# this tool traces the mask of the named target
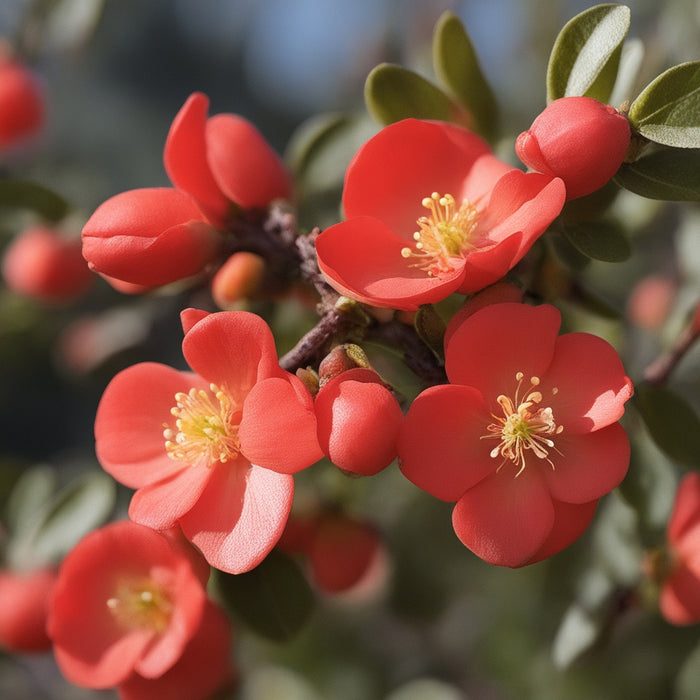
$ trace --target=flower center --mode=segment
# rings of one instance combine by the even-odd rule
[[[542,393],[535,388],[541,383],[539,377],[530,377],[530,386],[521,400],[520,393],[524,377],[522,372],[516,373],[517,386],[513,399],[504,395],[498,395],[497,400],[503,412],[503,416],[492,415],[495,421],[487,426],[489,433],[482,438],[496,438],[501,442],[489,453],[492,458],[502,457],[502,461],[497,471],[509,460],[519,467],[516,477],[520,475],[525,468],[527,451],[532,452],[537,458],[546,460],[554,470],[554,464],[549,457],[549,450],[553,449],[560,454],[550,436],[559,435],[563,430],[563,426],[555,424],[552,407],[544,407],[540,405],[543,399]],[[551,392],[554,396],[559,390],[554,387]]]
[[[170,597],[166,591],[149,579],[125,582],[118,586],[114,596],[109,598],[106,602],[107,607],[120,626],[126,629],[148,628],[159,634],[165,631],[169,625],[173,607]]]
[[[175,460],[192,465],[203,464],[209,467],[216,462],[224,463],[231,459],[235,459],[239,452],[238,429],[240,421],[240,411],[235,403],[226,392],[214,384],[210,384],[211,394],[201,389],[192,388],[188,393],[179,392],[175,395],[176,405],[171,410],[172,415],[176,418],[174,430],[165,422],[163,435],[168,456]]]
[[[455,198],[449,194],[441,195],[434,191],[431,196],[422,199],[422,206],[429,210],[430,215],[421,217],[416,221],[420,229],[413,234],[415,251],[409,247],[402,248],[401,255],[405,258],[419,258],[413,266],[425,271],[432,277],[453,271],[455,266],[455,259],[464,257],[465,250],[474,246],[469,243],[469,238],[476,228],[479,214],[477,208],[465,199],[457,210]]]

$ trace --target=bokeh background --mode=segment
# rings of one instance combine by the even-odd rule
[[[49,115],[42,137],[1,166],[13,177],[35,181],[65,197],[75,209],[70,222],[76,231],[102,201],[123,190],[169,184],[162,165],[162,148],[172,119],[191,92],[201,90],[210,96],[212,112],[236,112],[252,120],[280,153],[286,151],[302,123],[323,111],[363,115],[363,84],[368,71],[381,61],[394,61],[429,76],[432,27],[445,9],[452,9],[465,23],[503,113],[503,158],[513,158],[512,141],[544,107],[547,59],[556,35],[567,20],[594,3],[556,0],[81,0],[0,0],[0,32],[39,74],[47,90]],[[602,524],[554,560],[516,571],[493,569],[463,549],[451,531],[449,507],[421,495],[391,472],[360,483],[338,485],[337,476],[315,467],[302,477],[332,491],[346,490],[352,507],[377,519],[388,540],[389,572],[381,590],[364,602],[322,599],[308,625],[288,644],[271,643],[240,626],[235,649],[243,677],[241,696],[247,700],[506,699],[562,700],[690,698],[699,661],[687,661],[700,639],[698,628],[673,629],[652,610],[621,610],[605,639],[565,670],[556,665],[551,652],[562,620],[583,589],[596,590],[589,565],[592,558],[615,559],[632,580],[639,569],[634,546],[617,549]],[[138,299],[120,295],[100,282],[90,296],[70,308],[46,307],[0,289],[0,484],[4,498],[19,473],[37,465],[51,465],[62,484],[86,471],[99,469],[94,459],[92,425],[101,390],[117,370],[141,359],[181,365],[178,313],[183,297],[162,294]],[[634,258],[622,269],[604,264],[591,268],[588,279],[614,307],[624,312],[634,286],[653,272],[673,282],[674,300],[663,323],[651,330],[585,317],[583,324],[625,346],[629,373],[639,372],[676,332],[698,293],[698,213],[694,207],[659,207],[631,195],[618,209],[636,232]],[[670,66],[700,57],[700,5],[697,0],[633,1],[631,35],[644,43],[640,86]],[[49,654],[37,657],[0,655],[0,697],[10,700],[112,698],[112,693],[80,690],[63,681]],[[657,464],[656,520],[661,527],[670,505],[678,469],[643,438],[646,462]],[[612,496],[595,521],[613,520],[615,533],[634,530],[634,519],[620,497]],[[282,345],[293,342],[312,319],[286,308],[287,317],[274,319]],[[698,359],[692,354],[677,375],[680,389],[697,405]],[[34,215],[0,209],[0,241],[4,245]],[[124,514],[129,493],[119,491],[115,513]],[[349,151],[337,154],[336,171],[341,174]]]

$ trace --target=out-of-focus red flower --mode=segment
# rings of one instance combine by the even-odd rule
[[[68,239],[46,225],[38,225],[29,228],[18,234],[5,251],[2,263],[2,273],[8,288],[17,293],[47,303],[66,303],[77,299],[88,290],[94,279],[81,253],[80,241]]]
[[[685,475],[678,488],[667,530],[667,542],[670,559],[668,572],[662,583],[659,602],[661,612],[668,621],[676,625],[687,625],[700,622],[700,473],[694,472]]]
[[[137,490],[128,509],[131,519],[159,530],[179,523],[186,537],[200,549],[212,566],[236,574],[255,567],[278,541],[290,511],[294,487],[292,474],[320,459],[312,397],[299,379],[279,368],[272,332],[262,318],[247,312],[221,312],[213,314],[191,309],[182,312],[184,333],[183,353],[193,372],[183,372],[161,364],[142,363],[123,370],[107,386],[98,408],[95,427],[97,455],[104,469],[122,483]]]
[[[0,148],[6,148],[14,145],[22,140],[35,134],[43,127],[45,119],[45,101],[43,88],[33,72],[10,56],[8,51],[0,47]]]
[[[172,188],[143,188],[118,194],[100,205],[87,222],[82,231],[83,255],[92,270],[105,276],[144,288],[153,288],[196,275],[219,253],[222,240],[218,231],[209,223],[192,198],[185,193]]]
[[[668,318],[670,310],[677,294],[677,286],[673,279],[660,275],[649,275],[638,282],[632,290],[627,301],[627,315],[632,322],[642,328],[652,331],[658,330]]]
[[[542,560],[569,545],[585,530],[593,516],[598,499],[620,483],[628,467],[630,448],[626,433],[618,422],[624,411],[624,403],[632,395],[632,385],[615,350],[606,341],[587,333],[571,333],[559,336],[560,314],[552,305],[533,307],[514,302],[489,305],[468,316],[452,334],[446,346],[446,370],[450,383],[427,388],[412,402],[397,444],[402,472],[416,485],[439,499],[457,502],[453,512],[453,526],[460,540],[479,557],[493,564],[516,567]]]
[[[223,611],[211,601],[207,600],[199,626],[173,667],[157,678],[146,678],[138,674],[133,675],[118,687],[118,693],[121,700],[154,700],[160,698],[171,700],[207,700],[217,691],[233,683],[236,677],[231,660],[232,632],[229,620]]]
[[[48,613],[48,603],[57,578],[57,572],[52,568],[43,568],[27,572],[0,571],[0,639],[0,647],[12,653],[28,653],[48,651],[52,643],[46,631],[46,625]]]
[[[325,455],[341,470],[360,475],[374,475],[389,465],[396,457],[396,441],[404,416],[397,400],[373,370],[358,368],[342,372],[323,385],[315,398],[315,410],[318,423],[319,442]]]
[[[516,141],[515,149],[518,156],[524,164],[538,172],[562,179],[566,186],[566,199],[571,200],[594,192],[607,183],[621,165],[630,141],[630,127],[627,118],[612,107],[592,98],[572,96],[553,100],[534,121],[530,129],[520,134]]]
[[[206,603],[205,579],[201,567],[193,567],[191,559],[165,535],[131,521],[123,521],[110,524],[87,535],[66,557],[60,569],[50,607],[48,627],[58,665],[65,676],[74,684],[94,688],[108,688],[121,684],[135,672],[146,678],[158,678],[175,665],[200,626]]]
[[[164,151],[164,162],[167,173],[174,185],[192,196],[211,220],[223,227],[234,205],[243,209],[265,207],[274,199],[289,198],[291,191],[291,180],[281,160],[257,129],[243,117],[231,114],[218,114],[208,118],[209,99],[203,93],[193,93],[185,103],[171,125]]]
[[[331,285],[342,294],[374,306],[415,311],[420,304],[437,302],[454,292],[471,293],[501,279],[524,255],[560,211],[566,197],[562,181],[534,173],[526,174],[496,158],[481,138],[453,124],[408,119],[387,126],[360,148],[347,170],[343,198],[346,220],[323,231],[316,241],[319,265]]]

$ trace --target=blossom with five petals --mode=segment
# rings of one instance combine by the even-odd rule
[[[619,484],[626,473],[630,455],[629,439],[619,422],[633,387],[614,348],[598,336],[579,332],[558,336],[561,314],[551,305],[533,307],[518,303],[498,303],[478,309],[451,330],[446,347],[446,370],[450,383],[431,387],[420,394],[411,405],[397,444],[402,471],[412,482],[439,499],[456,502],[452,520],[456,534],[467,547],[487,562],[516,568],[549,557],[573,542],[587,527],[595,511],[597,500]]]
[[[280,368],[271,331],[263,319],[249,312],[206,312],[189,309],[181,313],[185,332],[182,351],[193,372],[184,372],[158,363],[141,363],[120,372],[107,387],[98,407],[95,426],[97,456],[105,470],[126,486],[137,489],[128,508],[131,519],[162,531],[179,523],[187,539],[197,545],[212,566],[236,574],[253,568],[267,555],[281,535],[291,507],[294,485],[292,474],[322,458],[311,396],[300,380]]]
[[[480,137],[454,124],[407,119],[387,126],[362,146],[347,169],[343,194],[346,220],[323,231],[316,241],[319,265],[330,284],[340,293],[373,306],[414,310],[421,304],[438,302],[454,292],[473,293],[502,278],[525,254],[561,210],[566,196],[562,180],[535,173],[526,174],[495,157]]]

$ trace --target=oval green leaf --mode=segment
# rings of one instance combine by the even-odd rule
[[[419,306],[414,319],[414,326],[418,335],[438,359],[444,360],[444,338],[446,330],[446,326],[445,322],[435,309],[433,305],[429,304]]]
[[[563,230],[565,237],[579,252],[592,259],[607,262],[621,262],[627,260],[631,253],[630,245],[620,227],[610,222],[602,221],[590,221],[567,225]]]
[[[37,516],[48,502],[54,492],[56,481],[56,474],[54,468],[45,464],[40,464],[26,470],[18,479],[12,489],[5,508],[5,522],[10,532],[16,537],[20,537],[34,522]]]
[[[556,40],[550,56],[547,72],[547,100],[551,101],[566,96],[588,96],[604,102],[608,102],[616,81],[622,47],[630,25],[631,13],[628,6],[617,4],[601,4],[588,9],[573,18],[563,27]]]
[[[659,148],[631,163],[624,163],[613,178],[618,185],[636,194],[651,199],[670,201],[700,201],[700,149],[681,149]]]
[[[299,632],[312,613],[315,601],[313,593],[300,568],[292,558],[278,550],[274,550],[254,569],[245,573],[234,575],[217,570],[213,571],[215,589],[224,606],[258,634],[274,641],[282,642],[290,639]]]
[[[460,117],[460,108],[437,87],[420,75],[395,64],[383,63],[375,67],[367,77],[364,90],[365,101],[368,111],[377,122],[384,126],[406,118],[431,119],[445,121],[458,121],[463,124],[465,119]]]
[[[48,221],[56,222],[65,217],[69,210],[69,204],[61,196],[42,186],[32,182],[7,179],[2,179],[0,183],[0,207],[7,207],[27,209],[34,211]]]
[[[665,387],[642,383],[635,388],[634,403],[645,423],[652,438],[659,448],[670,457],[688,466],[697,466],[700,462],[700,420],[691,406],[679,395]]]
[[[678,148],[700,148],[700,61],[693,61],[676,66],[664,72],[648,85],[630,106],[628,117],[634,128],[646,138],[656,143]]]
[[[498,120],[498,108],[493,92],[481,70],[475,50],[463,24],[458,17],[448,10],[441,16],[436,25],[433,38],[433,65],[438,79],[454,99],[467,109],[473,119],[473,130],[492,142],[496,135]]]

